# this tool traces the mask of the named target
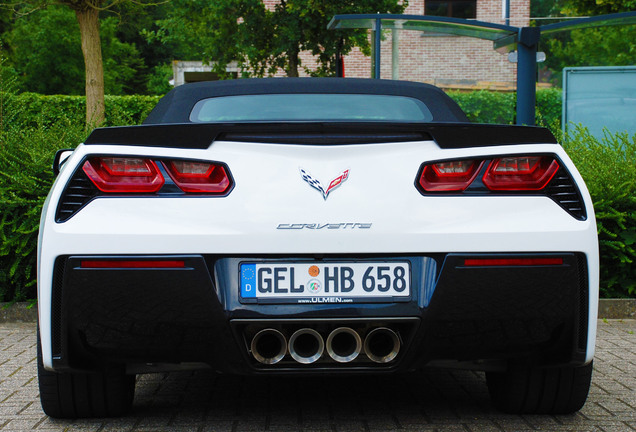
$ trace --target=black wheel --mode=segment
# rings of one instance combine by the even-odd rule
[[[135,375],[126,375],[124,367],[120,366],[105,368],[102,372],[88,373],[58,373],[45,370],[43,366],[40,340],[38,333],[37,350],[38,372],[40,398],[42,407],[44,412],[51,417],[62,418],[112,417],[125,415],[131,409],[134,395]]]
[[[592,375],[593,363],[579,367],[540,368],[523,365],[512,365],[507,372],[486,372],[486,379],[491,399],[495,407],[504,412],[518,414],[568,414],[580,410],[585,403],[589,390]]]

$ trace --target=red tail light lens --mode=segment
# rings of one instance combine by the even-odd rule
[[[164,179],[155,163],[149,159],[141,158],[119,157],[93,157],[86,161],[83,166],[83,170],[92,181],[98,189],[104,192],[113,193],[153,193],[158,191],[164,185]]]
[[[464,264],[466,266],[540,266],[546,266],[563,265],[563,258],[486,258],[482,259],[465,259]]]
[[[483,161],[475,160],[459,160],[455,161],[449,161],[430,164],[425,166],[422,171],[419,181],[420,186],[426,191],[430,192],[443,191],[462,191],[468,187],[473,181],[481,168]]]
[[[559,164],[553,157],[545,156],[523,156],[519,157],[507,157],[494,159],[490,164],[483,178],[483,183],[491,190],[519,191],[528,190],[539,190],[544,188],[550,181],[559,169]]]
[[[82,260],[80,266],[85,269],[138,269],[142,268],[146,269],[153,268],[185,268],[185,261],[179,260]]]
[[[232,183],[228,174],[224,166],[219,164],[202,162],[184,161],[170,161],[163,164],[176,185],[185,192],[192,193],[225,194],[230,188]]]

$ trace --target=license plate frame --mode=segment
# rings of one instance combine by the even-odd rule
[[[286,304],[330,304],[389,303],[410,301],[413,295],[411,263],[407,258],[394,260],[345,260],[323,261],[291,260],[247,260],[239,262],[238,271],[239,299],[243,303]]]

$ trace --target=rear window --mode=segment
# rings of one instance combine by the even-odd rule
[[[421,100],[403,96],[358,94],[262,94],[258,95],[244,95],[209,98],[197,102],[190,115],[190,121],[199,123],[218,122],[240,122],[269,121],[273,122],[296,121],[308,122],[319,121],[376,121],[399,122],[429,122],[433,120],[431,112]]]

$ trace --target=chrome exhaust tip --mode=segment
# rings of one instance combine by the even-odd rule
[[[250,346],[251,352],[254,358],[260,363],[268,365],[275,364],[281,361],[285,356],[287,349],[287,342],[284,335],[278,330],[269,328],[259,331],[252,339]]]
[[[352,329],[347,327],[341,327],[332,331],[327,338],[326,345],[327,352],[332,359],[340,363],[347,363],[356,359],[362,350],[362,340],[358,333]]]
[[[304,364],[310,364],[315,362],[321,357],[324,350],[324,342],[322,336],[315,330],[308,328],[302,328],[293,333],[289,340],[289,352],[293,359],[299,363]]]
[[[379,327],[369,332],[366,337],[364,343],[364,351],[368,358],[374,362],[379,363],[387,363],[392,361],[395,359],[399,352],[401,344],[398,335],[392,330],[385,327]]]

